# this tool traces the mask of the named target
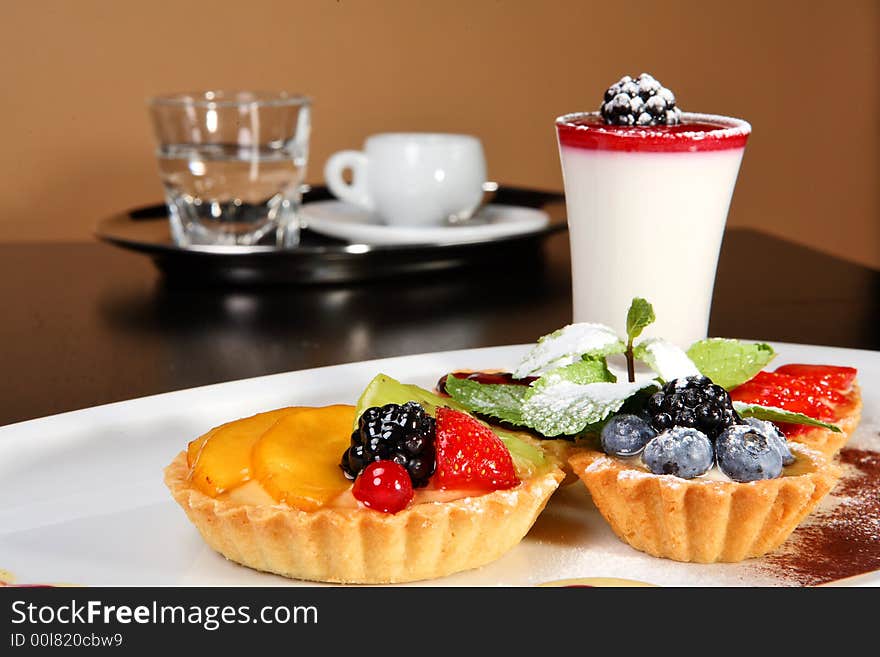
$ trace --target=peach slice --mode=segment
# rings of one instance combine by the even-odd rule
[[[300,411],[296,408],[283,408],[262,413],[219,426],[193,441],[188,445],[188,460],[191,470],[191,479],[195,487],[207,495],[214,497],[251,479],[251,453],[254,445],[264,432],[282,418]]]
[[[275,500],[305,511],[314,511],[350,487],[351,483],[343,474],[339,466],[342,455],[349,445],[356,407],[345,405],[334,405],[320,408],[301,408],[300,412],[282,417],[257,440],[252,451],[253,475]]]

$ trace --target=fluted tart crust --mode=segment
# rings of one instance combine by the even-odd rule
[[[840,476],[840,469],[820,453],[798,444],[790,444],[797,461],[785,469],[781,477],[745,483],[700,478],[688,480],[671,475],[655,475],[631,462],[608,456],[601,452],[589,449],[575,450],[568,461],[589,490],[595,504],[618,537],[634,548],[654,556],[687,562],[734,562],[766,554],[781,545],[803,519],[835,485]]]
[[[502,556],[522,540],[565,475],[557,468],[528,478],[515,488],[444,502],[428,502],[414,505],[393,515],[362,508],[328,507],[306,512],[283,504],[251,505],[210,497],[195,488],[189,480],[186,453],[182,451],[165,470],[165,484],[209,546],[228,559],[255,569],[297,579],[338,583],[386,584],[435,578],[484,565]]]

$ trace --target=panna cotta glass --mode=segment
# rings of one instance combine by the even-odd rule
[[[717,262],[728,211],[750,128],[746,121],[722,116],[682,113],[680,125],[622,126],[605,124],[599,112],[567,114],[556,119],[571,246],[574,322],[591,321],[603,322],[625,335],[624,321],[631,298],[644,297],[655,307],[657,319],[646,331],[646,335],[662,336],[686,349],[692,342],[706,337]]]

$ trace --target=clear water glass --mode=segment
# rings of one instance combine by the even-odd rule
[[[310,127],[310,102],[308,98],[283,92],[203,91],[154,97],[148,102],[157,144],[158,165],[168,207],[172,239],[180,246],[210,245],[231,247],[265,245],[287,248],[296,246],[299,241],[298,213],[308,154]]]

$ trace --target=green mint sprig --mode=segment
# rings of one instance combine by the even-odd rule
[[[627,340],[625,353],[627,364],[628,381],[631,383],[635,382],[635,373],[633,345],[635,338],[639,337],[645,328],[655,321],[656,317],[652,306],[649,302],[642,298],[636,297],[632,301],[627,314],[626,325]]]

